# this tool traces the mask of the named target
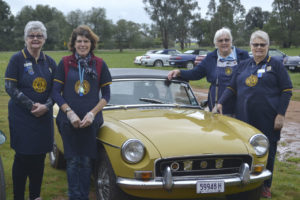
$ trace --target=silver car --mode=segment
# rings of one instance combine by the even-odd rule
[[[165,66],[169,66],[169,60],[170,56],[178,54],[181,54],[181,52],[175,49],[163,49],[165,50],[160,50],[154,53],[144,55],[141,60],[141,64],[145,66],[161,67]]]

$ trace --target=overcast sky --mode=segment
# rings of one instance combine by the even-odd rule
[[[82,11],[86,11],[91,9],[92,7],[99,8],[105,8],[106,12],[106,17],[111,20],[115,23],[120,19],[124,19],[128,21],[132,21],[138,23],[146,23],[150,24],[151,21],[148,15],[144,10],[143,0],[3,0],[8,4],[13,15],[16,15],[24,6],[28,5],[34,8],[37,4],[48,5],[51,7],[54,7],[66,14],[72,11],[79,9]],[[272,11],[272,5],[273,0],[241,0],[242,5],[244,6],[247,12],[251,8],[256,6],[261,7],[263,11]],[[201,9],[201,16],[203,19],[206,15],[207,7],[209,0],[198,0],[198,4]]]

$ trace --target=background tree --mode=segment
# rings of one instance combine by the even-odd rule
[[[159,28],[163,46],[166,50],[169,46],[169,39],[172,38],[175,24],[174,20],[176,16],[177,12],[177,5],[176,0],[159,0],[161,1],[155,0],[143,0],[143,1],[145,5],[145,10],[150,16],[150,17],[156,24]]]
[[[299,0],[274,0],[273,4],[273,11],[271,15],[269,23],[266,25],[266,29],[270,36],[273,41],[285,48],[289,48],[293,45],[300,45],[300,39],[299,37],[300,33],[300,28],[299,24],[300,18],[300,4]]]
[[[191,13],[196,9],[199,9],[198,4],[198,2],[194,0],[176,0],[178,1],[173,1],[177,3],[177,12],[174,19],[175,23],[175,30],[174,30],[176,38],[179,41],[181,50],[183,50],[185,47],[185,43],[188,39],[189,38],[191,21],[194,19],[195,14]]]
[[[7,4],[7,3],[2,0],[0,0],[0,42],[0,51],[4,51],[11,50],[12,48],[11,44],[13,40],[14,36],[13,33],[14,21],[14,17],[11,13],[10,11],[10,7]]]

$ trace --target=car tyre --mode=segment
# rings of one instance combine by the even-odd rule
[[[66,167],[66,160],[65,160],[62,152],[58,149],[56,144],[54,142],[53,147],[52,151],[49,154],[50,163],[53,168],[58,169],[65,169]]]
[[[244,192],[238,193],[239,194],[227,195],[226,198],[228,200],[259,200],[261,198],[262,186],[262,185],[252,190]]]
[[[160,60],[156,60],[153,65],[155,67],[163,67],[163,62]]]
[[[106,154],[104,149],[101,149],[101,152],[99,158],[96,163],[95,172],[95,184],[97,200],[129,200],[129,196],[122,191],[118,186],[116,182],[116,176],[110,163],[109,159]]]
[[[192,61],[188,61],[186,65],[186,68],[189,69],[189,70],[194,68],[194,63]]]
[[[0,200],[6,200],[6,194],[5,181],[4,170],[1,157],[0,158]]]

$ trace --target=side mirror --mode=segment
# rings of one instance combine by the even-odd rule
[[[4,133],[0,130],[0,144],[2,144],[6,141],[6,137]]]

